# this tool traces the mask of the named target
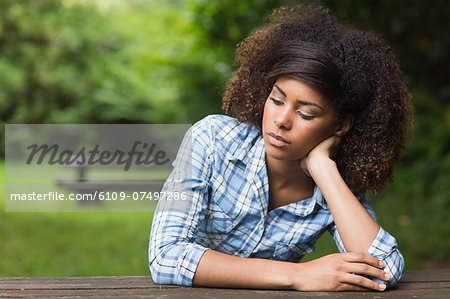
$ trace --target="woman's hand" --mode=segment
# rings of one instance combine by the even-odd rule
[[[313,167],[317,166],[321,163],[331,161],[331,157],[332,157],[339,144],[341,138],[337,136],[333,135],[333,136],[327,138],[320,143],[310,151],[306,157],[301,160],[301,166],[303,170],[307,175],[312,177],[314,173],[311,173],[315,170]]]
[[[384,291],[387,285],[372,280],[360,275],[365,275],[387,281],[391,278],[385,271],[381,270],[384,266],[380,260],[367,254],[359,253],[338,253],[325,256],[321,258],[308,262],[295,264],[293,274],[293,288],[302,291],[335,291],[358,290],[366,291],[371,290]]]

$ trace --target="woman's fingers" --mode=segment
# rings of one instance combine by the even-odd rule
[[[360,287],[368,289],[380,291],[384,291],[386,289],[386,285],[383,283],[376,282],[360,275],[358,275],[347,273],[349,274],[347,274],[343,276],[343,281],[341,281],[345,284],[350,284],[355,286],[356,287]]]
[[[344,260],[348,262],[359,263],[364,263],[372,266],[378,268],[382,268],[384,267],[384,263],[377,258],[364,253],[345,253],[344,256]]]
[[[372,291],[373,289],[360,286],[348,283],[342,283],[339,288],[338,291]]]
[[[344,256],[344,260],[348,261],[346,272],[359,274],[366,275],[386,281],[389,281],[391,278],[389,274],[382,270],[384,266],[383,262],[376,258],[367,254],[361,253],[349,253]]]
[[[360,275],[365,275],[382,280],[387,281],[391,278],[389,274],[382,270],[385,264],[377,258],[363,253],[348,253],[344,255],[344,260],[348,262],[346,266],[348,274],[345,277],[345,282],[355,285],[380,291],[384,291],[387,286],[383,283],[376,282],[368,278],[362,276]]]
[[[367,275],[371,277],[381,279],[379,280],[389,281],[391,277],[390,276],[389,274],[382,270],[378,268],[376,268],[368,264],[362,263],[348,263],[347,265],[347,269],[346,269],[348,273],[354,273],[363,275]]]
[[[315,147],[312,151],[316,150],[317,151],[321,151],[325,152],[331,157],[333,152],[338,146],[340,142],[341,138],[333,135],[327,138],[326,138]]]

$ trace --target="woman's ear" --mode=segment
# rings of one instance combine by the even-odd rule
[[[352,126],[353,124],[353,116],[350,115],[340,120],[338,120],[337,125],[336,131],[335,131],[334,135],[337,136],[341,137],[346,135]]]

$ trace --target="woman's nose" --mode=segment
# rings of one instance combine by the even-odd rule
[[[275,125],[279,128],[290,129],[291,127],[291,122],[289,112],[287,109],[280,109],[276,115],[274,121]]]

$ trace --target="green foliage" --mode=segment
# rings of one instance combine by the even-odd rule
[[[272,8],[299,1],[266,0],[232,1],[180,0],[160,1],[134,0],[123,1],[81,0],[1,0],[0,5],[0,116],[2,123],[164,123],[193,122],[211,113],[220,113],[221,95],[227,80],[232,76],[235,45],[263,23],[264,18]],[[450,210],[450,116],[448,80],[450,37],[447,33],[450,7],[446,1],[389,1],[322,0],[339,16],[359,28],[373,30],[380,33],[388,40],[397,56],[413,93],[416,116],[415,133],[400,165],[396,168],[394,181],[382,195],[371,196],[373,206],[383,226],[396,237],[408,268],[433,267],[448,261],[450,225],[446,212]],[[0,268],[8,275],[147,275],[146,249],[151,218],[144,215],[88,214],[5,214],[0,219],[2,256],[11,257],[0,261]],[[327,238],[319,242],[319,254],[325,253],[335,246]],[[116,228],[112,238],[108,223]],[[5,130],[0,130],[1,142]]]
[[[239,0],[224,1],[192,0],[190,2],[189,9],[192,13],[192,21],[202,37],[203,46],[213,46],[217,56],[221,56],[227,63],[232,61],[234,57],[234,45],[242,41],[249,33],[253,31],[262,24],[265,17],[271,10],[280,6],[294,3],[296,1],[263,0],[237,1]]]
[[[158,109],[162,107],[174,108],[170,103],[170,91],[164,95],[165,105],[159,104],[157,97],[162,91],[154,91],[155,84],[151,84],[151,75],[161,70],[164,79],[164,69],[159,69],[156,56],[150,53],[163,33],[155,34],[155,27],[146,20],[153,15],[158,20],[156,13],[149,7],[139,13],[139,2],[134,2],[133,8],[125,6],[102,13],[94,4],[74,4],[66,5],[58,0],[44,1],[2,1],[0,13],[2,25],[0,40],[0,69],[5,75],[0,83],[0,118],[6,123],[106,123],[117,122],[121,123],[158,122],[169,120],[174,116],[170,109]],[[138,39],[144,37],[143,43]]]
[[[368,1],[340,0],[342,1],[325,0],[321,1],[334,12],[339,18],[356,25],[357,28],[374,31],[381,34],[389,42],[398,58],[410,86],[424,88],[442,104],[447,104],[450,96],[449,82],[447,71],[450,67],[450,37],[447,33],[450,25],[450,6],[447,0],[438,0],[430,2],[417,0],[403,1],[392,1],[388,0]]]

